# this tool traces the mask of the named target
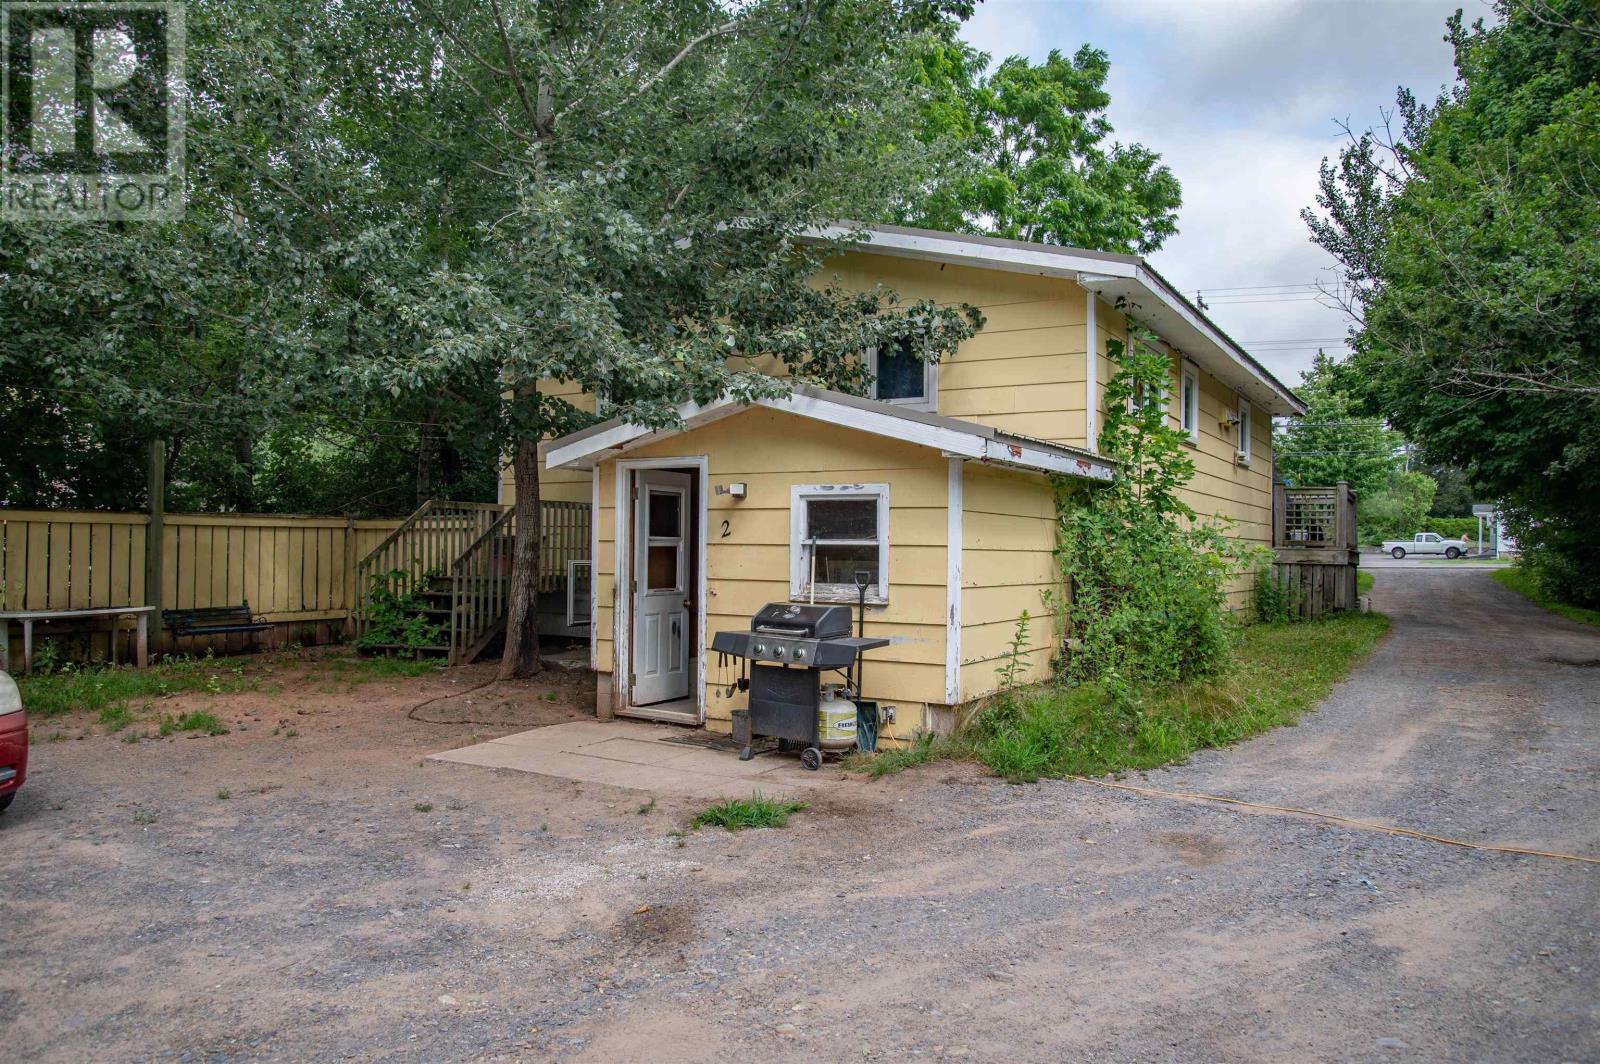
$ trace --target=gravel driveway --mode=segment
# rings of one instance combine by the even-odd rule
[[[617,790],[416,760],[421,753],[496,732],[496,706],[478,706],[483,724],[439,725],[407,721],[403,710],[449,681],[379,686],[340,721],[311,717],[292,747],[258,732],[128,747],[107,736],[38,746],[34,779],[0,826],[7,881],[0,903],[0,1042],[10,1060],[764,1060],[1593,1060],[1600,1056],[1600,866],[1474,851],[1292,818],[1134,795],[1066,782],[1013,788],[965,766],[938,765],[877,784],[844,779],[787,831],[671,833],[696,806]],[[1146,777],[1149,784],[1304,806],[1471,839],[1600,854],[1600,632],[1543,612],[1480,574],[1380,571],[1373,605],[1394,617],[1394,630],[1363,668],[1302,724]],[[234,781],[229,801],[215,799],[218,775]]]

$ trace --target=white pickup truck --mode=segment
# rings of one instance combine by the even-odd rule
[[[1445,539],[1439,533],[1416,533],[1411,541],[1398,540],[1382,542],[1381,549],[1396,559],[1403,559],[1407,554],[1430,555],[1442,555],[1452,560],[1461,557],[1467,550],[1467,545],[1464,539]]]

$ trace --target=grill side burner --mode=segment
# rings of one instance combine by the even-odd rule
[[[714,652],[752,661],[748,699],[751,739],[761,736],[808,744],[802,761],[809,769],[821,766],[819,722],[822,670],[850,670],[864,651],[889,645],[888,638],[851,637],[852,613],[847,606],[769,603],[754,615],[750,632],[717,632],[711,643]],[[753,755],[748,744],[741,753],[742,760]]]

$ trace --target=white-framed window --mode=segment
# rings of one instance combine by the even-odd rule
[[[591,590],[592,584],[592,561],[588,560],[569,559],[568,563],[566,597],[566,623],[568,627],[586,626],[592,624],[591,608],[592,604]]]
[[[888,563],[889,488],[887,484],[843,484],[839,485],[794,485],[791,490],[791,598],[795,600],[857,601],[856,572],[866,573],[868,602],[886,603],[889,584]]]
[[[936,412],[938,362],[921,358],[917,348],[926,343],[926,339],[908,337],[868,348],[866,356],[872,381],[871,397],[880,401],[931,412]]]
[[[1191,443],[1198,443],[1200,434],[1200,381],[1198,369],[1189,363],[1181,363],[1180,374],[1180,427]]]
[[[1133,394],[1128,398],[1128,412],[1133,413],[1154,404],[1158,409],[1165,410],[1170,400],[1170,382],[1165,378],[1155,382],[1139,379],[1134,382]],[[1143,342],[1135,341],[1139,349],[1149,352],[1155,351]]]
[[[1238,434],[1237,447],[1237,460],[1239,464],[1246,465],[1250,463],[1252,451],[1252,408],[1250,403],[1240,397],[1237,407],[1237,430]]]

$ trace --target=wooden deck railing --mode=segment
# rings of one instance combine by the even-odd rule
[[[1273,510],[1274,524],[1273,547],[1314,548],[1353,550],[1357,547],[1356,494],[1345,482],[1330,486],[1300,486],[1274,485]]]
[[[1332,486],[1299,486],[1273,485],[1273,542],[1275,558],[1271,577],[1286,591],[1300,618],[1311,620],[1333,611],[1358,608],[1357,495],[1344,481]]]
[[[452,564],[448,574],[451,596],[449,660],[452,665],[471,662],[503,628],[507,609],[514,550],[514,515],[508,509]]]
[[[444,576],[450,568],[505,512],[496,504],[430,500],[412,514],[381,543],[361,559],[356,570],[356,595],[355,618],[358,633],[365,631],[370,619],[369,601],[373,590],[379,586],[397,594],[401,589],[419,586],[431,575]]]

